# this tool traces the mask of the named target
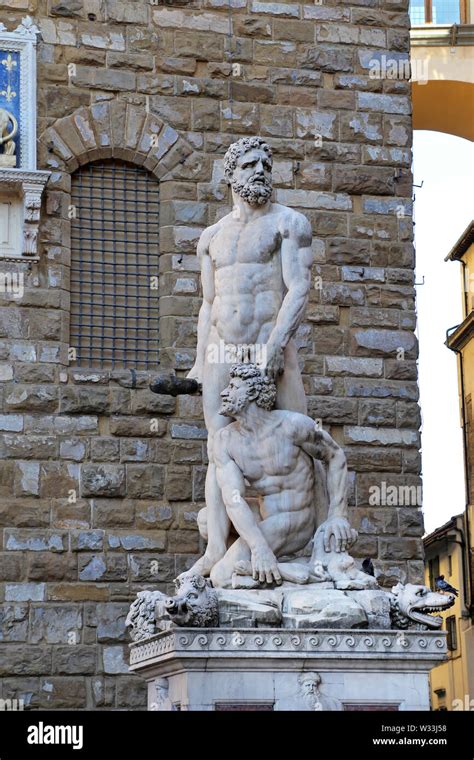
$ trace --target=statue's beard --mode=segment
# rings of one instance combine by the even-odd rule
[[[244,200],[251,205],[263,205],[270,199],[272,192],[272,184],[265,178],[257,182],[252,178],[245,183],[241,183],[235,180],[233,180],[231,184],[234,191]]]
[[[228,417],[234,417],[247,406],[247,399],[239,399],[235,401],[231,401],[230,399],[223,399],[219,411],[220,415]]]

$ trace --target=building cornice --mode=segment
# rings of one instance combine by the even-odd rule
[[[458,25],[454,24],[446,25],[441,25],[426,24],[411,27],[410,38],[412,47],[417,46],[465,46],[474,45],[474,24],[464,24]]]
[[[457,326],[451,334],[447,336],[445,344],[448,348],[454,351],[459,351],[470,341],[474,333],[474,311],[471,311],[469,315],[465,318],[461,324]]]
[[[463,517],[463,513],[453,516],[449,521],[433,531],[433,532],[427,535],[423,539],[423,543],[426,549],[430,545],[434,544],[441,540],[445,540],[448,536],[455,536],[456,532],[459,531],[458,519]]]
[[[445,261],[452,260],[461,260],[463,256],[474,242],[474,220],[472,220],[461,235],[445,258]]]

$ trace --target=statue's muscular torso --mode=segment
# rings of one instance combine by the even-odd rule
[[[270,204],[268,212],[243,224],[229,214],[209,229],[208,253],[213,263],[215,292],[211,315],[211,331],[216,331],[218,339],[230,344],[266,343],[277,318],[285,293],[280,252],[283,238],[294,234],[304,216],[281,204]]]
[[[274,410],[269,417],[269,424],[254,435],[241,433],[238,423],[232,423],[219,432],[219,445],[224,444],[229,455],[239,468],[244,477],[263,499],[262,510],[262,518],[287,512],[295,512],[307,509],[314,511],[314,469],[312,457],[301,448],[297,441],[298,418],[304,419],[302,415],[285,411]]]

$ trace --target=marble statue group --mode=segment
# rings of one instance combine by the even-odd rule
[[[303,318],[311,287],[312,227],[304,215],[272,200],[272,152],[262,137],[245,137],[230,146],[224,160],[225,175],[232,192],[233,210],[202,233],[197,250],[200,262],[203,299],[199,314],[196,361],[188,376],[202,391],[204,417],[208,433],[208,459],[204,508],[198,513],[198,527],[207,544],[204,554],[177,581],[177,595],[170,599],[158,590],[140,591],[126,620],[135,641],[174,625],[195,627],[243,624],[253,626],[359,628],[370,627],[439,627],[441,619],[427,613],[450,605],[448,596],[430,592],[422,586],[398,586],[390,592],[380,588],[375,577],[363,571],[349,552],[358,535],[351,526],[347,501],[348,474],[345,453],[332,437],[309,417],[295,342],[296,333]],[[231,364],[215,348],[221,345],[234,347]]]

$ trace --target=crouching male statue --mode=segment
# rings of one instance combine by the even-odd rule
[[[326,553],[348,556],[346,552],[357,538],[357,533],[349,526],[347,504],[347,468],[345,454],[327,432],[316,428],[313,420],[301,413],[275,409],[276,384],[253,363],[235,365],[230,369],[231,382],[221,393],[220,414],[236,420],[216,433],[214,451],[217,478],[228,517],[239,536],[211,571],[211,579],[215,587],[257,587],[262,583],[280,583],[284,580],[297,582],[331,579],[331,575],[326,575],[321,562],[314,562],[307,572],[314,577],[299,578],[298,574],[305,566],[278,561],[303,550],[314,536],[317,526],[313,459],[322,461],[326,468],[329,506],[327,518],[319,528],[315,538],[314,558],[319,546],[319,560]],[[246,481],[258,495],[258,508],[254,509],[246,498]]]

